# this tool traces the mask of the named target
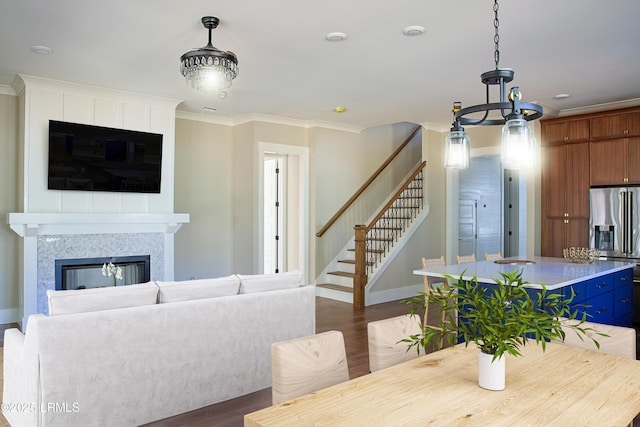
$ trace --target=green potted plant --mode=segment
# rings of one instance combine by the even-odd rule
[[[421,349],[441,348],[447,343],[452,346],[460,339],[467,345],[473,341],[479,348],[479,386],[496,391],[504,388],[505,354],[521,356],[520,349],[529,342],[534,342],[545,350],[547,341],[563,340],[565,335],[563,327],[573,329],[580,337],[587,336],[599,347],[594,335],[607,336],[583,325],[586,320],[586,312],[570,307],[573,297],[565,298],[560,293],[548,292],[544,286],[538,290],[527,288],[521,273],[515,270],[509,274],[500,272],[501,278],[495,280],[495,285],[481,284],[475,276],[470,280],[463,280],[464,271],[459,278],[448,276],[449,287],[435,289],[428,293],[421,292],[414,297],[404,301],[412,306],[410,314],[414,314],[428,304],[441,307],[441,321],[437,325],[420,324],[421,332],[401,341],[408,343],[408,351],[414,346],[419,354]],[[482,367],[497,369],[497,378]]]

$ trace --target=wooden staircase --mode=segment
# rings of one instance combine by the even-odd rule
[[[384,262],[385,258],[393,249],[395,245],[415,220],[424,207],[423,198],[423,175],[422,171],[426,162],[422,162],[410,177],[366,228],[366,240],[362,263],[367,277]],[[337,259],[338,270],[327,272],[329,283],[321,283],[316,285],[317,287],[347,294],[343,297],[336,298],[345,301],[352,301],[357,304],[358,297],[353,295],[354,289],[358,290],[358,279],[362,280],[356,273],[357,269],[356,248],[351,246],[345,253],[345,257]],[[364,292],[363,288],[359,292]]]

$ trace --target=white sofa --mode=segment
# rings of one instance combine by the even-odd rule
[[[17,329],[5,330],[4,347],[4,388],[2,412],[12,426],[135,426],[161,419],[270,387],[271,383],[270,343],[315,333],[315,286],[302,286],[299,273],[283,273],[278,275],[232,276],[223,279],[176,282],[157,282],[113,288],[49,292],[50,316],[36,315],[29,318],[25,335]]]

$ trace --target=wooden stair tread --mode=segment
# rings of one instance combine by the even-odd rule
[[[339,263],[343,263],[356,265],[355,264],[355,260],[349,259],[341,259],[343,260],[338,260]],[[368,264],[366,265],[372,266],[373,264],[374,263],[370,261],[365,263]]]
[[[383,250],[375,249],[368,249],[367,252],[376,253],[381,253],[385,252]],[[347,250],[352,252],[356,250],[351,248],[349,249],[347,249]]]
[[[356,274],[342,271],[332,271],[330,272],[326,273],[328,274],[335,275],[343,277],[354,278]]]
[[[349,293],[353,294],[353,288],[348,287],[339,285],[331,284],[317,284],[316,287],[320,287],[322,288],[340,291]]]

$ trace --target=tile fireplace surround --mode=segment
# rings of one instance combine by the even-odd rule
[[[14,231],[23,238],[21,265],[21,282],[19,315],[24,329],[29,315],[37,313],[47,313],[47,303],[46,290],[55,289],[54,264],[56,259],[144,255],[150,255],[151,265],[151,280],[174,280],[174,235],[184,223],[189,223],[189,214],[80,214],[58,213],[8,213],[7,222]]]

